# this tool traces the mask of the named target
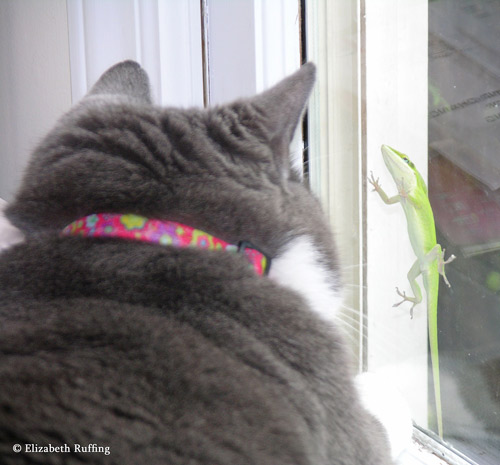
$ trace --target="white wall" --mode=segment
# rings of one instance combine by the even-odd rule
[[[0,0],[0,197],[8,200],[12,198],[21,176],[22,170],[32,149],[60,115],[70,107],[71,99],[66,0]]]

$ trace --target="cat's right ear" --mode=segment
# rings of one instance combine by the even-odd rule
[[[289,147],[294,134],[303,114],[316,79],[316,66],[312,63],[306,63],[297,71],[280,82],[270,89],[250,100],[265,120],[265,135],[274,151],[275,158],[286,178],[292,166],[297,166],[298,162],[294,157],[299,157],[301,162],[302,153],[294,154],[289,154]]]
[[[151,103],[151,96],[149,79],[147,74],[139,64],[131,60],[127,60],[113,66],[104,73],[90,90],[87,96],[104,95],[120,95],[130,97],[143,103]]]

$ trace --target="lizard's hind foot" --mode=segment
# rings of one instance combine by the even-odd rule
[[[397,307],[404,303],[405,302],[410,302],[412,303],[412,307],[410,309],[410,316],[412,320],[413,318],[413,310],[415,306],[416,306],[418,302],[416,298],[414,297],[408,297],[404,291],[400,291],[396,286],[396,291],[399,296],[403,298],[403,300],[394,304],[393,307]]]
[[[445,265],[446,265],[450,263],[454,260],[455,260],[456,256],[452,254],[446,261],[444,258],[446,249],[443,249],[441,254],[439,258],[438,259],[438,271],[439,273],[443,278],[445,282],[448,287],[452,287],[448,280],[445,273]]]

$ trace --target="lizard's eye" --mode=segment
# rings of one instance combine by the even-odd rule
[[[408,164],[410,163],[410,161],[408,157],[403,157],[403,161]]]

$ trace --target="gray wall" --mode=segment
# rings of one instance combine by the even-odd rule
[[[32,149],[62,113],[68,109],[71,103],[70,72],[66,4],[66,0],[0,0],[0,197],[8,201],[12,198]]]

